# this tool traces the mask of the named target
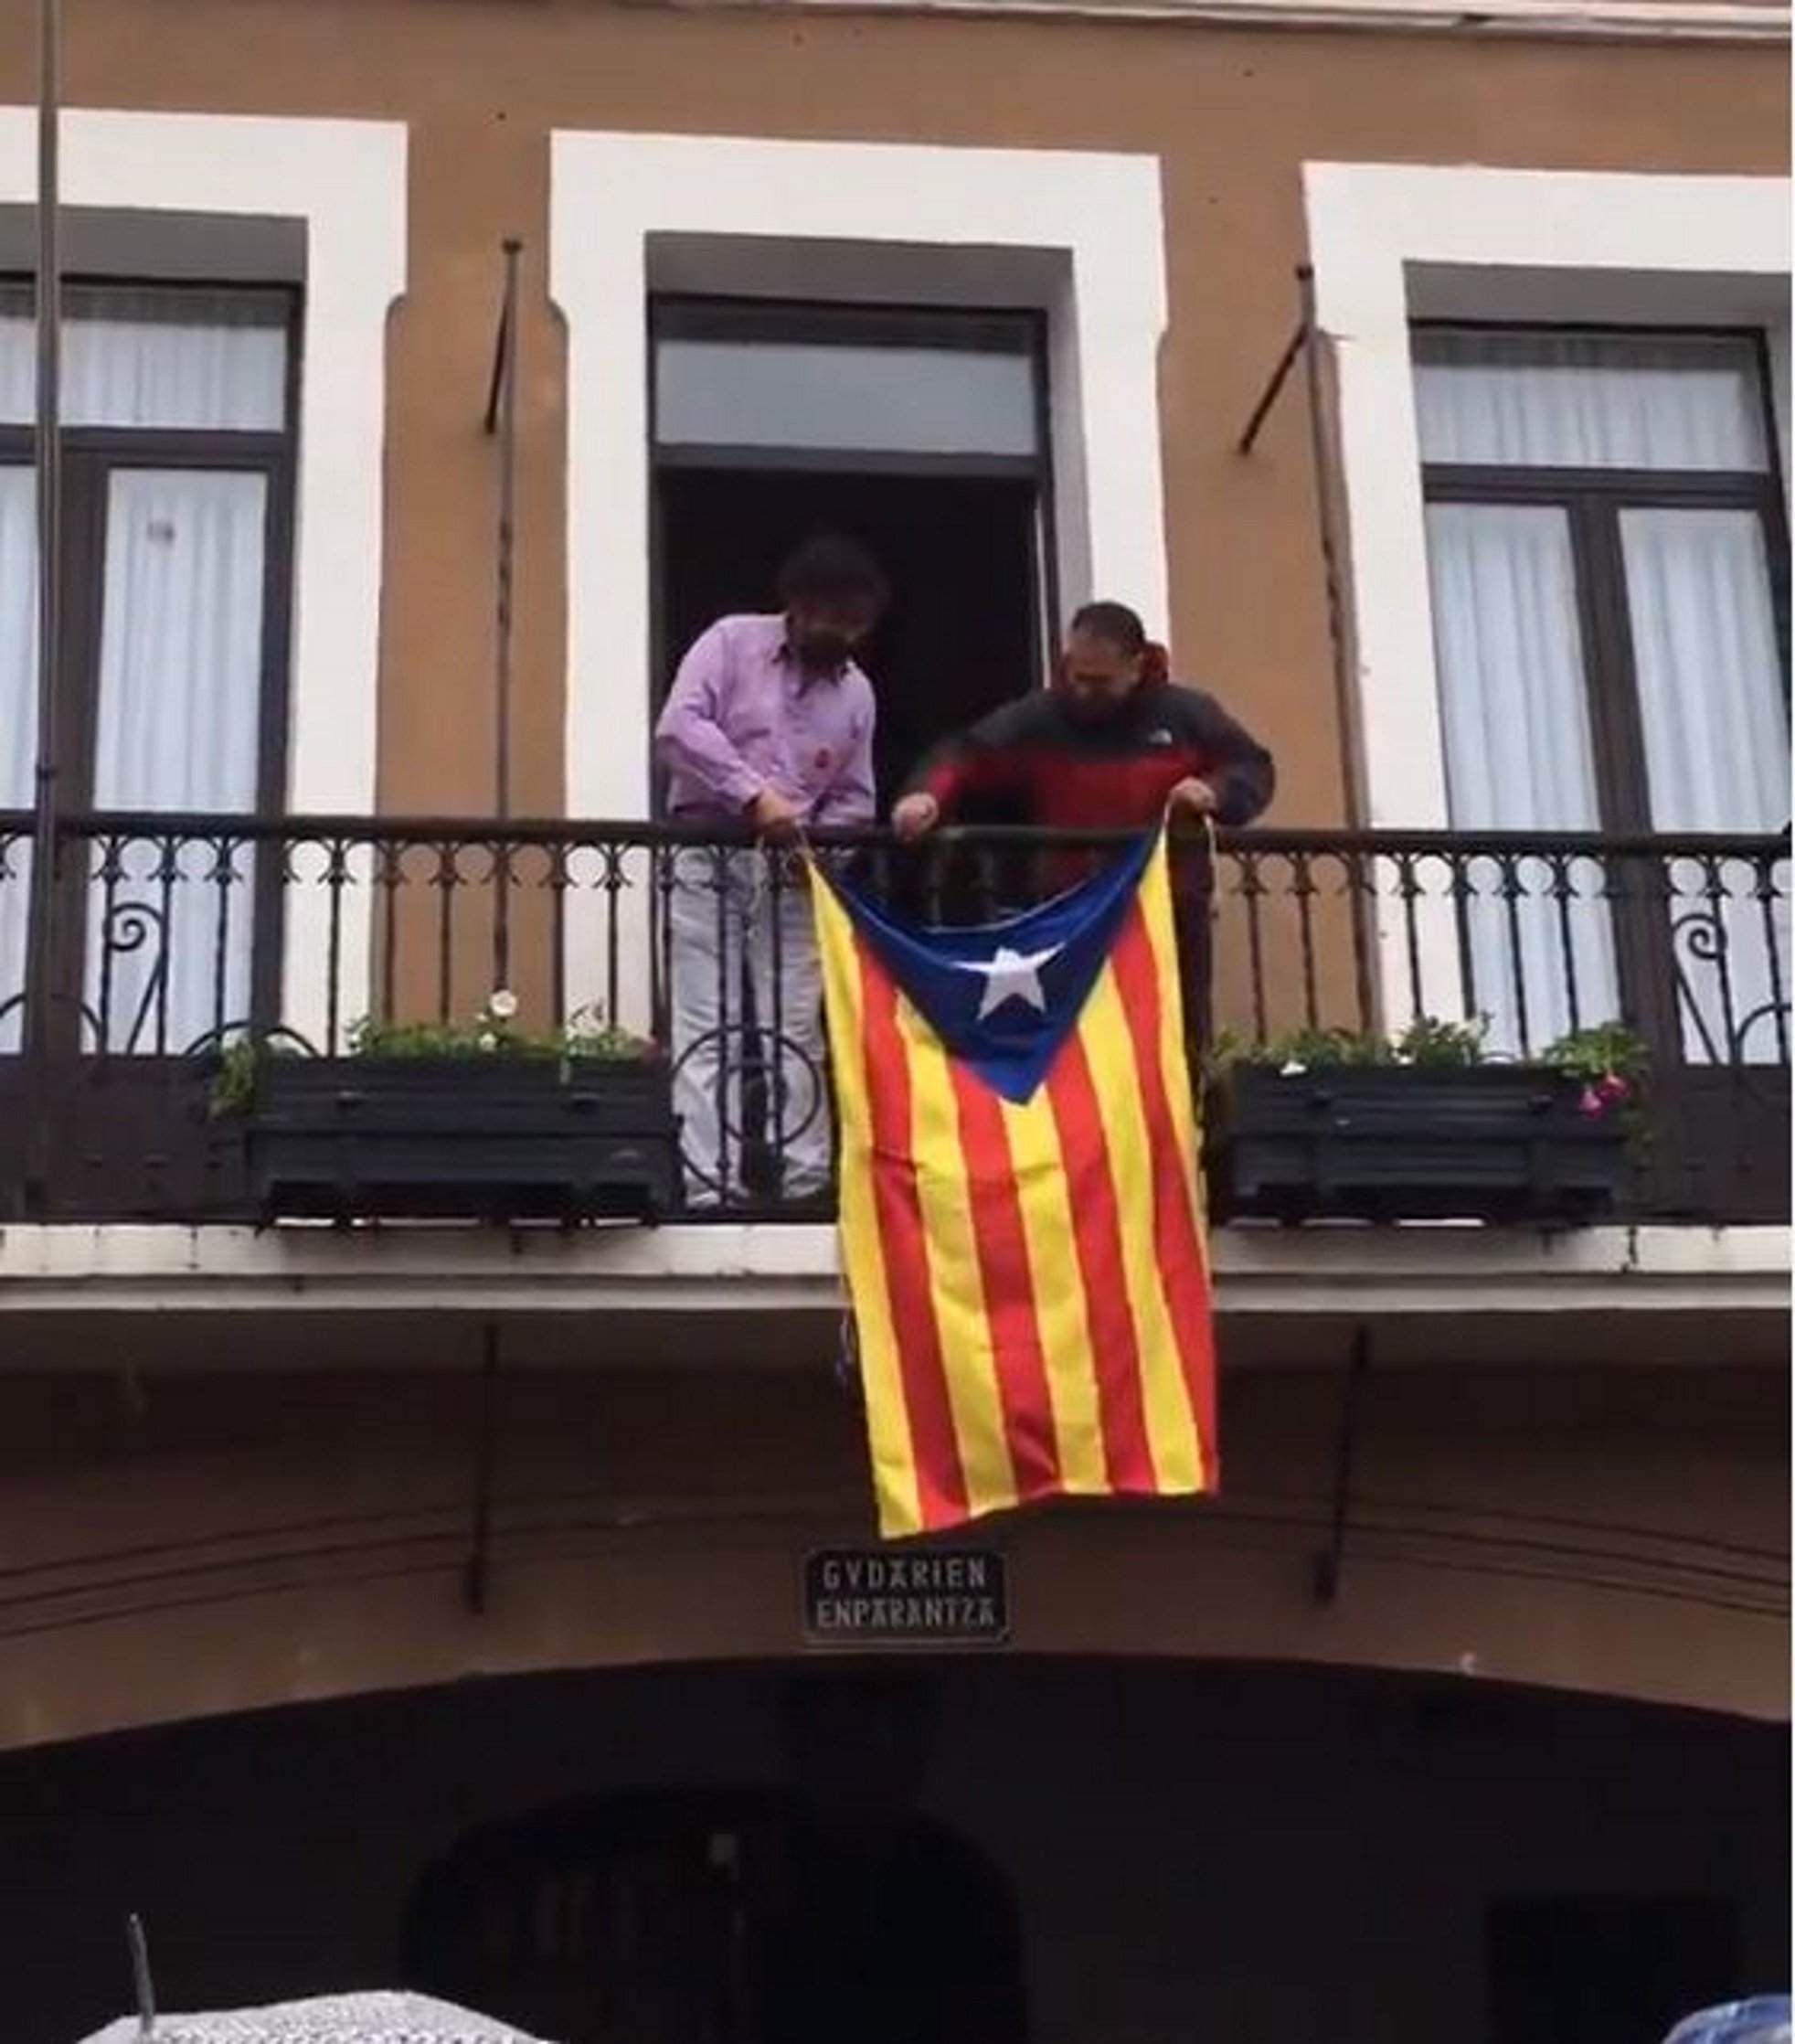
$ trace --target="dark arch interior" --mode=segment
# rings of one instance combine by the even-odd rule
[[[797,1792],[643,1793],[558,1808],[469,1836],[424,1876],[408,1930],[408,1975],[417,1985],[569,2044],[798,2044],[853,2039],[859,2044],[1019,2044],[1025,2035],[1020,1943],[1012,1898],[990,1862],[946,1826],[912,1816],[819,1802]]]
[[[1338,1667],[1007,1655],[683,1666],[522,1675],[303,1704],[0,1754],[0,1947],[6,1954],[5,2044],[71,2044],[131,2007],[125,1917],[144,1918],[163,2009],[228,2008],[409,1982],[564,2044],[626,2037],[634,2044],[837,2044],[1253,2039],[1259,2044],[1652,2044],[1690,2010],[1789,1979],[1789,1730],[1636,1701]]]
[[[783,473],[726,468],[664,471],[657,479],[660,583],[656,706],[685,648],[718,615],[775,608],[774,585],[783,557],[815,530],[840,530],[870,548],[893,581],[892,606],[862,656],[878,701],[876,767],[882,804],[891,800],[910,771],[936,742],[1007,700],[1039,685],[1043,673],[1036,557],[1036,484],[1004,477]]]

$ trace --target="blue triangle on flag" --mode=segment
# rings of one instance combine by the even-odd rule
[[[1017,1103],[1027,1102],[1044,1080],[1065,1038],[1073,1027],[1116,941],[1157,840],[1149,831],[1121,858],[1078,886],[1038,907],[978,927],[934,928],[895,917],[847,882],[835,881],[836,891],[863,938],[951,1055],[966,1063],[1000,1095]]]

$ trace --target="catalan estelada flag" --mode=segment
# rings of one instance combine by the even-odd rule
[[[840,1123],[841,1239],[865,1389],[880,1529],[889,1538],[944,1528],[1020,1503],[1058,1495],[1189,1494],[1216,1487],[1215,1357],[1194,1106],[1187,1071],[1164,831],[1108,869],[1040,908],[974,930],[906,925],[820,868],[813,889]]]

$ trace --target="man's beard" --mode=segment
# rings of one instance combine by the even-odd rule
[[[801,665],[806,672],[814,675],[827,675],[839,672],[846,664],[853,650],[846,638],[826,633],[802,636],[796,641],[794,649]]]

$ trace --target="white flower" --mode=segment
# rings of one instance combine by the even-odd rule
[[[1286,1062],[1280,1069],[1280,1076],[1301,1076],[1306,1070],[1306,1066],[1299,1060],[1292,1059]]]
[[[514,1018],[517,1013],[518,1004],[515,995],[507,988],[500,988],[494,992],[487,1004],[487,1016],[501,1021],[508,1021]]]
[[[483,1032],[477,1039],[477,1048],[483,1052],[496,1051],[498,1046],[498,1038],[491,1032]]]

